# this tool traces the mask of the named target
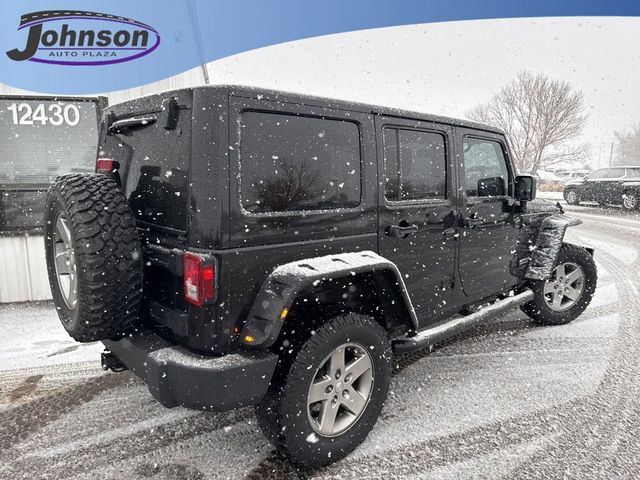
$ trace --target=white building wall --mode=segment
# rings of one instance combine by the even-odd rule
[[[12,236],[0,236],[0,303],[42,300],[51,299],[51,294],[47,274],[44,250],[44,243],[42,235],[34,236],[23,234]],[[122,102],[130,99],[163,91],[205,84],[204,72],[200,66],[191,70],[158,82],[126,90],[102,94],[108,97],[110,104]],[[39,92],[30,92],[13,88],[6,85],[0,84],[0,95],[23,95],[36,94]]]
[[[44,241],[43,236],[24,235],[9,237],[0,237],[0,303],[24,301],[30,301],[50,299],[51,294],[47,276],[44,248]]]

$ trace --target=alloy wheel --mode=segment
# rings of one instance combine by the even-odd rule
[[[370,400],[374,382],[373,363],[369,350],[360,344],[348,343],[340,346],[324,359],[316,371],[310,386],[307,397],[307,412],[309,420],[315,432],[326,437],[332,437],[342,434],[354,425],[365,411]]]
[[[581,296],[584,288],[584,273],[581,267],[575,263],[571,262],[567,262],[557,266],[554,270],[550,279],[545,282],[544,289],[544,294],[547,304],[552,311],[560,312],[565,311],[571,308],[577,303]]]
[[[55,259],[55,272],[59,288],[66,306],[70,309],[74,309],[77,303],[77,274],[75,258],[75,254],[71,237],[71,232],[68,225],[68,221],[63,215],[59,215],[56,219],[53,239]]]
[[[630,210],[637,208],[638,204],[638,197],[633,194],[626,194],[624,195],[623,196],[623,205],[625,209]]]

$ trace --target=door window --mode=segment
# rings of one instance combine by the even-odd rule
[[[607,180],[621,178],[625,173],[624,169],[618,168],[611,168],[607,169],[598,170],[592,173],[589,177],[590,180]]]
[[[625,174],[625,169],[621,168],[612,168],[614,169],[609,169],[607,178],[612,179],[617,179],[622,178]]]
[[[475,197],[480,196],[503,196],[508,194],[508,188],[509,174],[503,149],[501,144],[495,141],[470,137],[465,137],[463,143],[465,177],[464,178],[466,195]]]
[[[446,199],[446,166],[445,143],[444,135],[439,133],[405,129],[385,128],[383,134],[385,163],[385,197],[391,201],[405,201],[431,199]]]

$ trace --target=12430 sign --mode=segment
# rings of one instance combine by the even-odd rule
[[[78,125],[80,121],[80,111],[78,106],[73,104],[62,105],[58,103],[42,104],[32,105],[28,103],[13,103],[6,108],[12,113],[13,125],[33,125],[37,123],[44,125],[49,124],[55,126],[59,126],[64,124],[72,127]]]

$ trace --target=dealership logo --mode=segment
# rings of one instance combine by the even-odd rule
[[[100,13],[81,11],[62,10],[58,11],[43,11],[22,15],[18,31],[27,31],[25,43],[5,53],[9,58],[16,61],[27,61],[60,65],[86,66],[114,64],[138,59],[153,52],[160,43],[160,36],[157,30],[143,23],[123,17]]]

